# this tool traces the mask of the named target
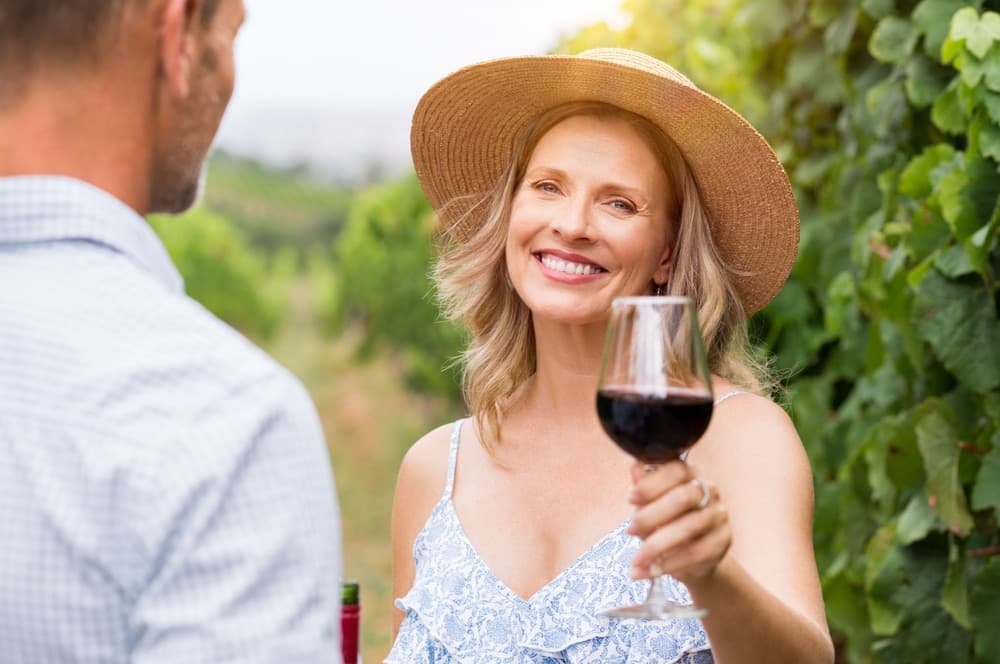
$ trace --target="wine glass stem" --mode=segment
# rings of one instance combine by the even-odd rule
[[[650,613],[657,614],[661,612],[671,603],[667,598],[662,586],[662,576],[657,572],[650,578],[650,587],[645,600],[644,604],[646,608]],[[656,471],[660,464],[652,463],[646,463],[643,470],[648,474]]]
[[[650,587],[644,604],[649,611],[653,613],[659,613],[665,609],[671,602],[667,598],[662,586],[662,576],[653,576],[650,580]]]

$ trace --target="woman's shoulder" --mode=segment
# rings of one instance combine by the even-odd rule
[[[762,418],[776,424],[783,422],[790,424],[791,420],[781,405],[760,390],[750,388],[725,380],[718,379],[713,382],[713,389],[715,400],[715,411],[712,418],[717,416],[727,419],[735,418],[740,419],[750,416],[756,418]]]
[[[702,441],[692,449],[692,455],[704,457],[721,457],[742,464],[745,460],[754,465],[758,462],[783,460],[804,459],[804,449],[791,419],[783,407],[769,397],[724,382],[715,388],[716,402],[708,432]]]
[[[780,405],[768,397],[755,394],[741,394],[727,399],[714,408],[709,427],[704,436],[691,449],[688,459],[718,486],[734,519],[737,511],[745,515],[756,507],[774,514],[775,505],[788,500],[798,509],[812,503],[812,474],[806,450],[790,417]]]
[[[401,463],[396,483],[391,524],[395,564],[404,567],[412,560],[413,547],[419,532],[430,517],[435,507],[443,498],[447,481],[448,464],[451,434],[455,424],[447,424],[430,431],[418,440],[405,455]],[[411,577],[399,591],[401,595],[412,581]]]
[[[716,393],[715,413],[721,424],[731,425],[750,418],[753,423],[770,429],[775,428],[784,430],[788,433],[794,433],[794,428],[791,419],[786,411],[780,404],[770,397],[741,387],[733,386]]]
[[[444,491],[447,479],[450,443],[456,424],[455,422],[442,425],[428,432],[416,441],[405,454],[401,463],[397,483],[397,492],[408,493],[413,500],[422,498],[421,503],[433,498],[432,504],[438,500]]]

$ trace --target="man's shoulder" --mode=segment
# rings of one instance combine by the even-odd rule
[[[75,398],[95,407],[120,402],[159,401],[156,410],[178,418],[201,411],[199,405],[232,400],[234,395],[271,395],[266,398],[300,403],[306,395],[299,381],[252,342],[188,296],[169,289],[124,256],[95,247],[91,250],[80,248],[60,256],[62,263],[55,263],[51,255],[36,264],[25,260],[15,274],[21,282],[18,288],[0,288],[0,357],[20,366],[25,381],[43,384],[55,378],[65,387],[51,394],[65,402]],[[57,366],[59,376],[49,376]]]
[[[299,405],[308,399],[304,387],[294,375],[245,336],[188,296],[179,294],[166,296],[151,309],[135,311],[131,323],[139,322],[134,329],[125,324],[117,331],[123,345],[132,349],[123,368],[153,388],[162,387],[176,393],[180,390],[191,390],[206,402],[252,403],[263,411],[271,404]],[[178,393],[174,398],[177,405],[186,403]],[[200,407],[192,401],[191,410],[200,411]],[[125,317],[130,313],[126,310],[120,313]]]
[[[50,284],[37,284],[37,299],[33,308],[40,312],[39,321],[72,321],[72,338],[99,357],[109,353],[122,357],[150,354],[182,361],[198,361],[214,365],[231,364],[235,368],[254,371],[283,371],[277,363],[239,332],[185,293],[171,291],[152,275],[135,265],[125,256],[100,252],[89,258],[81,251],[76,258],[81,264],[69,277],[54,275]]]
[[[291,380],[291,374],[268,354],[243,334],[188,295],[170,294],[158,303],[154,311],[138,312],[146,322],[153,322],[146,342],[152,352],[163,350],[183,362],[201,362],[223,372],[220,377],[255,375],[260,374],[280,374]]]

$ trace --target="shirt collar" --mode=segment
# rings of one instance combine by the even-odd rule
[[[171,292],[183,292],[183,280],[159,239],[145,220],[125,204],[99,188],[79,180],[63,176],[14,176],[0,178],[0,244],[70,241],[88,241],[106,246],[126,256],[157,279]]]

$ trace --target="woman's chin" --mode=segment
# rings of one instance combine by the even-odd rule
[[[608,317],[608,307],[600,305],[595,298],[587,302],[554,302],[540,303],[536,306],[530,306],[534,320],[539,322],[543,321],[554,324],[573,326],[585,326],[597,324],[604,325]]]

